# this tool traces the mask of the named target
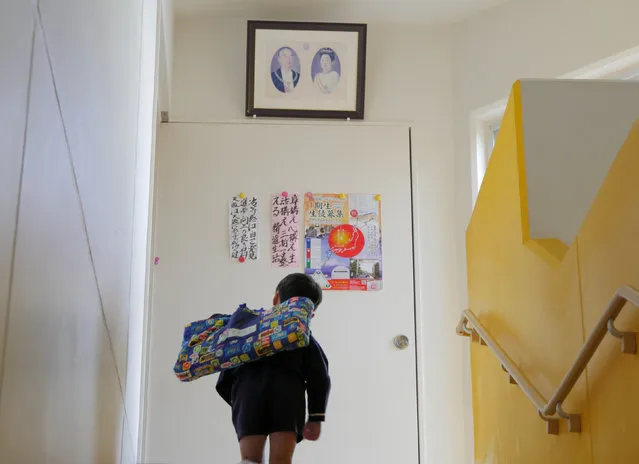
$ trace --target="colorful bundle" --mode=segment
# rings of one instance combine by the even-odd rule
[[[180,381],[188,382],[210,374],[237,367],[283,351],[291,350],[308,346],[310,334],[310,322],[315,305],[309,298],[295,297],[266,310],[251,310],[245,304],[240,305],[233,315],[216,314],[207,319],[193,322],[185,327],[181,349],[173,370]]]

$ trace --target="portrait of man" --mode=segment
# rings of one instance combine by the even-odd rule
[[[285,94],[293,92],[299,82],[300,76],[300,62],[294,50],[289,47],[281,47],[275,54],[272,60],[271,71],[271,77],[274,87],[280,92]]]

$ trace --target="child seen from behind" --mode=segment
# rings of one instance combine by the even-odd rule
[[[232,418],[238,439],[243,464],[262,464],[265,444],[268,437],[270,447],[269,464],[291,464],[296,445],[304,439],[314,441],[320,437],[321,424],[324,420],[330,388],[327,357],[312,334],[308,347],[278,353],[260,361],[246,364],[234,369],[222,372],[217,383],[217,391],[232,408]],[[294,297],[305,297],[312,300],[316,311],[322,300],[322,289],[310,276],[296,272],[282,279],[277,286],[273,301],[273,306]],[[308,396],[308,421],[305,415]]]

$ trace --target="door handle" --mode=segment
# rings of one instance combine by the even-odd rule
[[[406,349],[409,345],[409,340],[407,336],[405,335],[398,335],[393,339],[393,343],[396,348],[402,350]]]

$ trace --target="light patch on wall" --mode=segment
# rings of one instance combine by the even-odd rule
[[[639,84],[629,82],[569,80],[521,80],[521,102],[530,234],[530,239],[556,239],[568,246],[572,243],[611,165],[637,117],[636,109],[639,105]]]
[[[475,463],[478,464],[498,464],[498,457],[496,456],[499,454],[495,452],[495,440],[493,440],[490,446],[490,449],[484,457],[477,459],[476,459]]]

